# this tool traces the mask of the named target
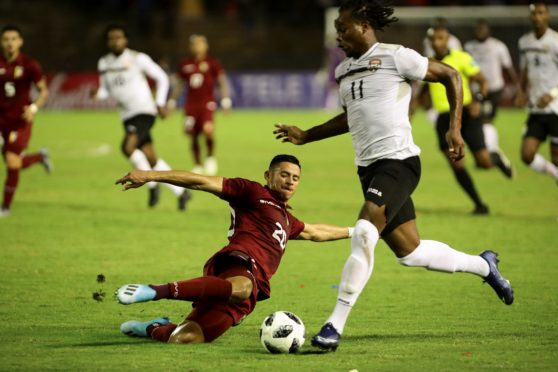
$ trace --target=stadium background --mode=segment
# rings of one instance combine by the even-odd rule
[[[310,222],[352,224],[361,199],[353,165],[350,139],[346,136],[299,148],[276,143],[270,134],[273,122],[282,121],[308,127],[332,116],[321,108],[325,96],[294,95],[295,87],[315,85],[322,94],[327,25],[325,9],[335,5],[333,1],[122,1],[63,1],[1,0],[0,24],[17,23],[24,29],[25,51],[42,63],[51,80],[49,106],[37,115],[30,149],[49,146],[56,169],[48,178],[40,167],[24,172],[11,217],[0,222],[0,320],[0,370],[179,370],[204,371],[237,370],[310,371],[431,370],[554,370],[558,364],[558,302],[556,234],[558,202],[555,182],[520,164],[518,148],[526,111],[519,109],[504,109],[497,120],[502,147],[517,166],[518,178],[511,183],[496,171],[473,170],[471,155],[465,158],[493,214],[488,218],[471,218],[470,203],[454,181],[445,161],[436,149],[434,132],[421,111],[413,118],[413,132],[422,151],[423,177],[414,197],[422,237],[438,239],[472,254],[491,247],[502,253],[502,269],[511,279],[517,295],[515,304],[506,308],[480,279],[458,275],[448,275],[400,267],[383,241],[377,247],[374,277],[362,295],[348,323],[342,347],[334,354],[318,355],[306,344],[300,356],[269,356],[258,343],[258,329],[264,317],[275,310],[292,310],[305,321],[309,335],[317,331],[333,306],[339,275],[349,248],[346,240],[319,245],[308,242],[290,242],[283,263],[273,281],[273,298],[260,304],[251,316],[214,343],[185,349],[119,335],[119,323],[132,318],[147,319],[165,314],[178,321],[190,305],[171,301],[125,307],[117,304],[110,295],[115,288],[132,280],[161,282],[198,276],[205,260],[224,243],[229,218],[227,205],[212,196],[196,193],[187,213],[178,215],[174,199],[167,192],[156,210],[146,210],[144,189],[122,193],[112,183],[130,167],[117,148],[123,132],[118,115],[111,105],[94,103],[86,97],[96,79],[95,64],[104,50],[101,34],[107,22],[122,22],[130,28],[130,46],[149,53],[156,61],[165,58],[172,67],[186,52],[190,33],[207,33],[213,53],[221,59],[230,74],[243,77],[264,100],[246,105],[254,109],[236,110],[229,117],[218,113],[217,154],[224,175],[259,179],[271,153],[292,152],[303,160],[304,176],[293,204],[297,216]],[[384,41],[404,43],[418,50],[432,17],[447,16],[452,30],[463,41],[470,38],[477,14],[490,19],[496,36],[505,40],[517,61],[516,39],[529,29],[526,2],[460,2],[483,6],[478,8],[421,0],[395,3],[402,22],[384,35]],[[178,169],[191,169],[186,140],[180,134],[182,116],[178,113],[156,125],[153,134],[161,156]],[[102,289],[106,301],[95,302],[90,295]],[[94,281],[101,272],[107,277],[104,284]],[[406,8],[408,4],[437,6]],[[548,143],[540,151],[548,158]]]

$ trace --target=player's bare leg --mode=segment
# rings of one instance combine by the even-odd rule
[[[199,343],[203,343],[205,340],[202,328],[198,323],[189,320],[185,320],[179,325],[176,328],[171,334],[168,339],[168,343],[184,344]]]
[[[493,165],[497,166],[500,170],[507,178],[512,179],[515,173],[511,163],[499,146],[498,139],[498,133],[496,128],[493,124],[489,122],[485,122],[483,125],[483,131],[486,147],[489,153],[490,159],[492,161]]]
[[[500,275],[498,268],[498,254],[490,250],[486,250],[479,255],[470,255],[456,250],[441,242],[430,240],[420,240],[415,220],[411,220],[399,226],[384,239],[398,258],[399,263],[405,266],[423,267],[429,270],[451,273],[458,272],[465,272],[480,276],[493,288],[497,295],[505,304],[509,305],[513,303],[513,289],[507,280]]]
[[[547,174],[554,178],[558,183],[558,160],[558,155],[555,155],[558,150],[556,150],[557,146],[551,143],[551,155],[554,162],[549,162],[541,155],[538,152],[541,142],[537,138],[531,137],[525,137],[522,142],[521,153],[521,157],[524,163],[537,172]]]
[[[131,162],[135,169],[142,170],[151,170],[152,168],[149,160],[144,152],[138,148],[139,139],[136,133],[127,133],[122,142],[121,149],[123,153]],[[158,184],[154,182],[149,182],[148,185],[149,192],[148,207],[154,207],[159,201],[160,190]]]
[[[336,306],[319,333],[312,338],[312,345],[325,350],[335,351],[339,344],[344,327],[352,308],[372,274],[374,262],[374,252],[380,232],[386,227],[385,206],[379,206],[370,201],[366,201],[359,214],[358,220],[355,226],[351,242],[351,253],[344,266],[341,277]]]
[[[218,171],[218,167],[216,159],[214,156],[214,126],[213,122],[209,121],[204,124],[203,129],[203,133],[205,137],[206,141],[207,151],[207,157],[204,163],[204,170],[205,174],[211,176],[216,175]]]
[[[485,215],[489,213],[488,206],[482,201],[478,192],[477,191],[473,181],[465,166],[465,162],[463,159],[456,161],[451,160],[449,156],[449,151],[445,150],[445,156],[448,162],[454,173],[455,178],[461,187],[475,204],[475,207],[472,214],[481,215]],[[489,162],[490,160],[486,151],[486,157],[481,157],[481,161],[482,160],[486,161],[487,156]]]
[[[17,189],[17,186],[19,182],[19,177],[20,171],[22,167],[22,159],[20,155],[11,151],[7,151],[4,155],[5,162],[7,167],[7,176],[5,182],[4,188],[3,201],[2,205],[0,209],[0,218],[4,217],[8,217],[10,214],[10,209],[13,198]]]
[[[485,148],[484,149],[478,150],[473,152],[473,156],[475,161],[475,163],[478,168],[487,169],[492,168],[494,164],[492,162],[489,151]]]
[[[161,158],[157,157],[154,146],[151,142],[144,144],[141,148],[141,150],[146,156],[153,170],[160,171],[168,171],[172,170],[170,166]],[[192,198],[191,193],[187,189],[174,185],[167,183],[163,184],[176,195],[175,196],[178,198],[178,209],[183,212],[186,208],[187,202]],[[157,194],[159,192],[157,188]]]

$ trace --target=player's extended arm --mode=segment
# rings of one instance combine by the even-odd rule
[[[48,97],[48,89],[45,78],[43,78],[36,83],[36,87],[38,91],[38,96],[36,100],[32,103],[30,105],[24,106],[23,111],[23,119],[29,122],[32,122],[34,117],[38,110],[44,106]]]
[[[302,130],[295,126],[280,124],[275,124],[276,129],[272,132],[276,135],[276,139],[282,140],[282,142],[289,142],[298,145],[302,145],[311,142],[317,141],[346,133],[349,131],[346,111],[322,124],[311,128],[307,130]]]
[[[221,99],[220,103],[223,110],[227,111],[231,109],[232,107],[232,101],[230,97],[230,88],[225,73],[221,73],[220,75],[219,73],[217,80],[218,82]]]
[[[515,101],[515,105],[518,107],[524,107],[527,103],[527,95],[528,79],[527,68],[523,68],[525,69],[521,69],[519,73],[519,77],[517,87],[517,91]]]
[[[149,77],[155,81],[156,85],[155,101],[159,111],[160,116],[165,118],[166,114],[167,98],[169,91],[169,79],[167,75],[163,69],[148,56],[144,54],[140,54],[138,57],[142,71]]]
[[[130,172],[119,180],[114,184],[122,184],[124,191],[142,186],[148,182],[158,182],[169,183],[180,187],[207,192],[220,196],[223,188],[223,177],[211,176],[206,176],[186,171],[145,171],[135,170]]]
[[[353,227],[343,227],[331,225],[323,224],[309,224],[305,223],[305,228],[299,235],[296,239],[305,240],[309,240],[317,242],[322,242],[350,238],[352,235]]]
[[[464,155],[464,142],[461,133],[461,121],[463,106],[463,96],[462,79],[458,72],[452,67],[433,59],[429,59],[428,69],[424,80],[430,82],[437,82],[443,84],[445,88],[447,97],[450,107],[450,127],[446,135],[446,139],[449,145],[450,158],[455,161],[460,160]]]
[[[488,82],[485,76],[480,72],[472,76],[470,76],[470,81],[473,82],[477,83],[479,87],[479,90],[483,98],[487,96],[489,92],[489,89]],[[481,101],[480,98],[479,101]]]

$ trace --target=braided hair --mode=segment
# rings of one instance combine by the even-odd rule
[[[368,22],[375,31],[383,31],[385,27],[390,25],[390,24],[398,21],[398,17],[393,17],[394,9],[386,3],[380,0],[344,0],[341,5],[339,11],[351,11],[352,17],[358,20]]]

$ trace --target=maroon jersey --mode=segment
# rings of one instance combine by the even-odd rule
[[[228,201],[231,208],[231,227],[228,235],[230,243],[220,252],[235,251],[241,251],[251,257],[256,263],[261,272],[254,275],[258,278],[261,273],[265,282],[269,281],[278,268],[288,240],[297,237],[304,229],[305,225],[288,212],[286,205],[276,198],[273,191],[255,182],[240,178],[224,178],[221,199]],[[270,293],[268,283],[261,283],[260,289],[268,298]]]
[[[194,108],[209,108],[208,105],[212,105],[213,111],[216,107],[214,95],[214,91],[217,77],[225,72],[217,59],[207,56],[204,60],[198,61],[193,58],[185,58],[180,64],[179,76],[184,80],[187,87],[187,95],[185,105],[186,110]]]
[[[30,104],[30,89],[33,83],[37,84],[43,77],[42,69],[39,63],[21,52],[13,62],[8,62],[2,53],[0,56],[0,121],[6,123],[16,126],[21,125],[25,125],[24,119],[22,119],[23,107]]]

